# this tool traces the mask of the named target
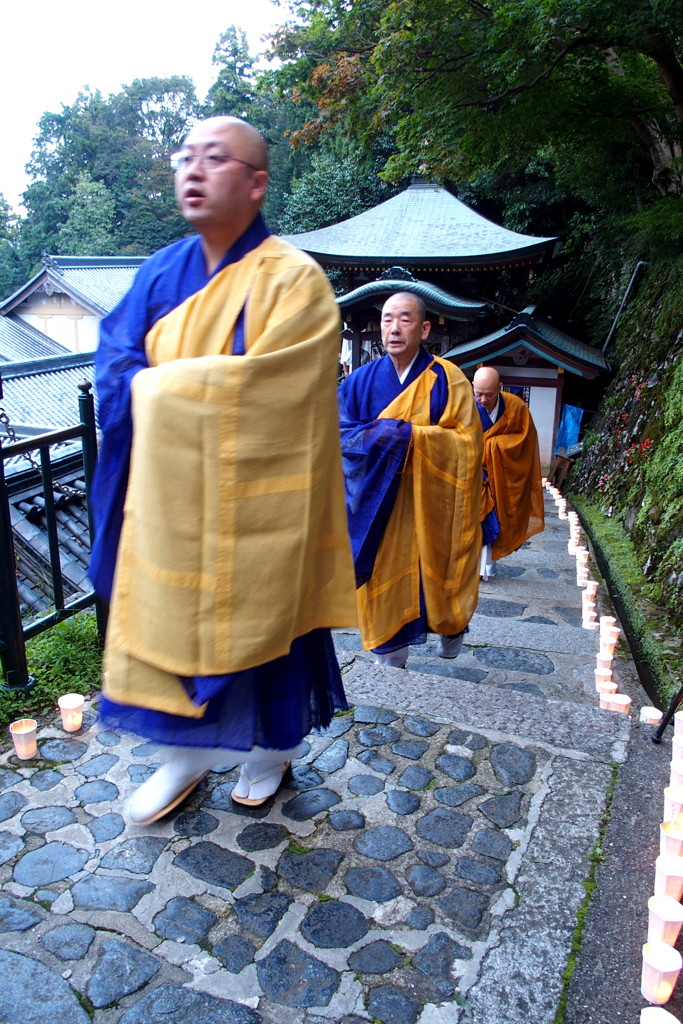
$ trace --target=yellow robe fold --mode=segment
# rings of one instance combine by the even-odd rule
[[[271,235],[237,264],[230,265],[152,328],[145,341],[150,366],[133,378],[133,444],[130,474],[109,625],[105,693],[113,701],[196,717],[204,713],[189,702],[176,676],[217,675],[251,668],[288,653],[292,640],[317,628],[356,624],[354,575],[347,531],[336,406],[336,371],[339,335],[338,311],[331,290],[319,268],[304,254]],[[231,356],[234,325],[247,297],[244,356]]]
[[[504,413],[484,434],[484,466],[488,474],[488,485],[500,526],[499,536],[493,544],[492,555],[494,560],[502,558],[517,550],[528,538],[544,530],[544,505],[539,452],[536,428],[525,402],[515,395],[506,392],[503,396],[505,407]]]
[[[448,402],[438,425],[430,425],[430,393],[437,376],[429,367],[382,412],[381,417],[407,420],[413,425],[411,447],[390,520],[380,543],[371,579],[358,590],[359,614],[364,649],[373,649],[390,640],[401,627],[420,616],[420,578],[422,579],[429,630],[451,636],[466,628],[476,608],[479,583],[482,432],[470,385],[459,369],[446,361],[436,358],[448,377]]]

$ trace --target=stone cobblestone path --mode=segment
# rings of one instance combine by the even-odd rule
[[[436,639],[412,652],[407,671],[376,668],[353,630],[335,635],[352,707],[323,734],[309,737],[278,795],[261,809],[238,808],[229,798],[238,770],[214,770],[176,812],[152,826],[129,825],[122,814],[125,799],[155,768],[161,752],[155,745],[99,728],[94,708],[88,709],[82,731],[67,737],[55,717],[39,729],[39,758],[20,763],[6,747],[0,762],[0,1022],[20,1020],[25,1024],[258,1024],[361,1024],[553,1023],[562,989],[562,977],[615,767],[626,758],[632,723],[627,716],[598,711],[593,675],[598,638],[580,627],[580,595],[566,545],[567,531],[549,504],[547,531],[500,565],[500,577],[481,587],[480,604],[461,656],[453,662],[435,657]],[[625,649],[616,674],[636,704],[647,703]]]

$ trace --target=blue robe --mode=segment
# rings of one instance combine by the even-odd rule
[[[329,629],[320,629],[293,640],[289,654],[252,669],[221,675],[181,680],[193,704],[208,704],[203,718],[197,719],[119,704],[102,696],[99,713],[104,722],[171,745],[226,748],[247,751],[256,746],[272,749],[291,749],[312,729],[328,725],[334,712],[348,707]],[[209,276],[199,236],[190,237],[159,251],[142,265],[128,294],[101,323],[100,344],[96,359],[99,418],[103,434],[92,492],[92,504],[95,532],[89,576],[100,597],[110,600],[123,514],[132,439],[131,382],[135,374],[148,366],[144,339],[153,325],[192,295],[200,291],[215,274],[256,248],[270,233],[260,214]],[[244,309],[234,331],[233,354],[244,354]]]
[[[500,525],[494,507],[485,517],[482,522],[482,545],[486,546],[493,543],[497,538],[500,532]],[[491,418],[486,409],[475,400],[482,427],[484,433],[492,427],[494,422]],[[504,414],[505,406],[503,395],[499,394],[499,405],[498,418]],[[484,468],[483,472],[485,481],[487,478],[487,472]]]

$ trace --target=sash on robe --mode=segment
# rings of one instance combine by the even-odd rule
[[[503,558],[519,548],[530,537],[544,530],[544,509],[539,452],[536,428],[525,402],[514,394],[504,393],[504,409],[495,422],[485,428],[483,462],[487,477],[485,488],[489,491],[501,530],[491,546],[493,560]]]
[[[133,378],[134,429],[130,473],[109,626],[105,691],[111,701],[198,718],[204,711],[191,703],[177,676],[208,676],[241,671],[286,655],[293,639],[318,628],[356,624],[352,565],[347,534],[335,399],[335,371],[338,342],[338,312],[326,281],[312,260],[272,235],[238,262],[228,266],[151,329],[146,343],[149,366]],[[244,356],[231,356],[234,326],[248,296]]]
[[[394,479],[395,496],[376,549],[371,576],[358,590],[359,616],[364,649],[374,649],[391,640],[404,625],[420,617],[421,590],[430,630],[451,636],[464,630],[476,608],[479,578],[481,474],[481,429],[468,381],[456,367],[444,360],[426,358],[427,366],[404,388],[368,426],[375,433],[385,420],[389,437],[395,436],[384,472],[385,484]],[[437,423],[432,422],[432,395],[440,376],[446,380],[446,396]],[[346,457],[349,441],[359,448],[360,429],[347,424],[348,441],[342,423],[342,446]],[[347,499],[352,515],[358,499],[354,488],[349,494],[349,475],[347,470]],[[373,386],[370,372],[354,381],[355,389]],[[400,429],[410,424],[410,450]],[[358,556],[364,549],[358,537],[354,553]],[[367,402],[357,401],[356,406],[368,406]]]

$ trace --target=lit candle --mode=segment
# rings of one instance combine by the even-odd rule
[[[606,692],[616,692],[617,684],[612,679],[611,669],[595,669],[594,674],[596,690],[601,691],[604,687]],[[607,687],[613,687],[614,689],[610,691],[607,691]]]
[[[83,711],[84,698],[81,694],[71,693],[59,697],[58,702],[61,714],[62,724],[65,731],[70,732],[76,731],[81,728]]]
[[[20,719],[10,724],[9,728],[13,741],[17,757],[22,760],[34,758],[37,754],[37,741],[36,737],[37,727],[37,721],[30,719]]]
[[[678,821],[683,819],[683,786],[669,786],[664,789],[664,816],[662,820],[667,821]]]
[[[648,1002],[660,1005],[666,1003],[670,998],[683,962],[679,952],[663,942],[648,942],[643,947],[643,966],[641,984],[641,993]]]
[[[640,1017],[640,1024],[678,1024],[678,1020],[670,1013],[661,1007],[657,1006],[652,1006],[641,1009]]]
[[[628,714],[630,710],[632,699],[627,695],[619,693],[616,693],[609,695],[608,702],[609,703],[608,710]]]
[[[683,906],[671,897],[664,895],[653,895],[648,901],[648,923],[647,942],[661,941],[671,946],[675,946],[683,921]]]
[[[660,854],[666,856],[673,856],[680,857],[683,853],[683,822],[673,821],[665,821],[660,824]]]

